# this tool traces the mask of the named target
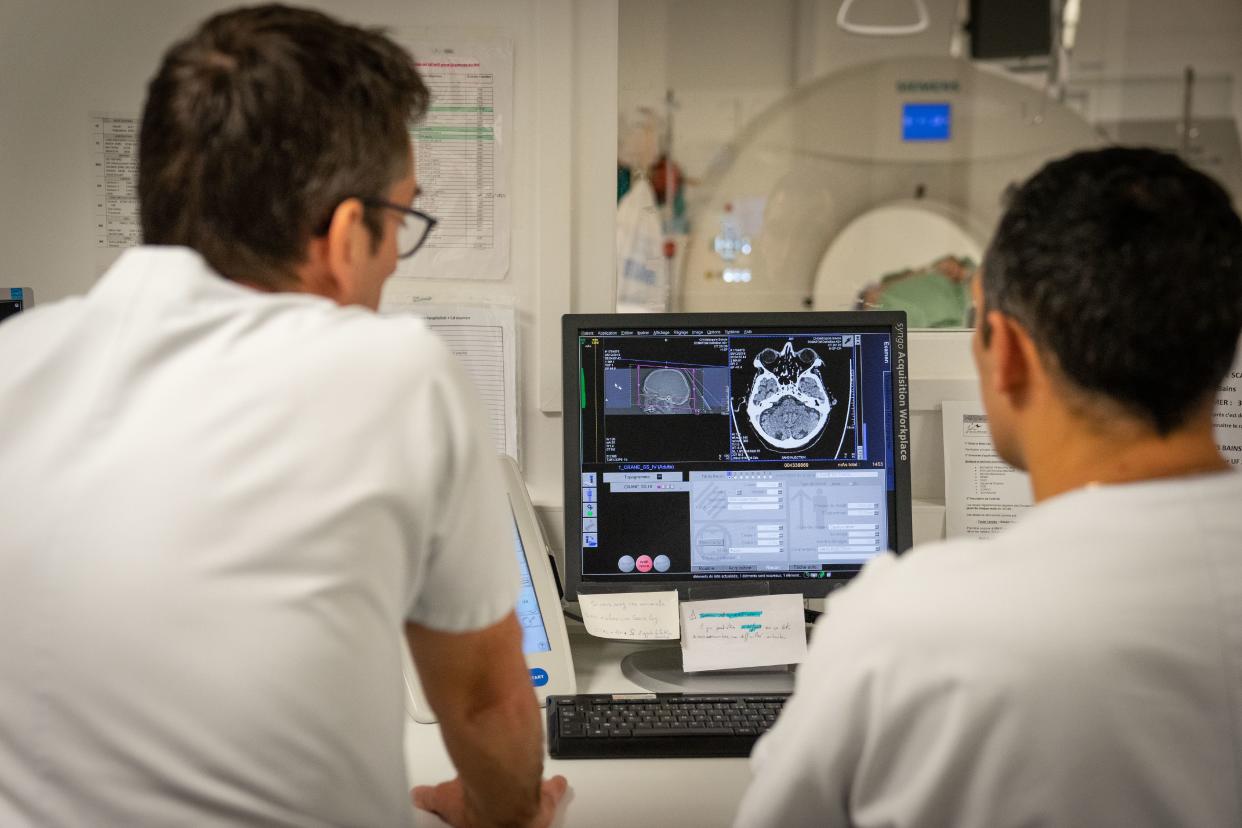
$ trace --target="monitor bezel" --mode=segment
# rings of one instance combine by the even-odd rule
[[[32,288],[16,287],[9,288],[0,288],[0,300],[8,302],[16,302],[18,306],[14,312],[8,316],[14,316],[24,311],[28,310],[34,306],[33,293]]]
[[[800,593],[807,597],[823,597],[850,579],[763,579],[642,582],[638,579],[606,583],[582,580],[581,498],[579,458],[581,454],[579,419],[575,413],[580,391],[578,381],[578,333],[581,329],[650,327],[671,328],[713,327],[847,327],[886,328],[892,331],[892,411],[894,430],[894,512],[890,517],[895,527],[896,553],[900,554],[912,546],[912,520],[910,463],[909,370],[907,324],[905,311],[812,311],[786,312],[642,314],[565,314],[562,318],[564,512],[565,528],[565,600],[576,601],[579,594],[677,590],[683,600],[690,597],[690,590],[711,590],[713,594]]]

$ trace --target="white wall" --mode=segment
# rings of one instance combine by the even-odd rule
[[[451,300],[456,292],[484,296],[518,310],[521,453],[534,501],[553,510],[544,514],[546,528],[560,537],[561,456],[559,316],[572,310],[597,311],[610,307],[613,288],[617,35],[617,0],[306,0],[349,21],[407,31],[431,27],[467,36],[504,36],[513,40],[515,58],[511,268],[502,282],[423,283],[417,288]],[[1,285],[33,287],[38,304],[87,291],[116,253],[94,248],[88,113],[139,114],[146,84],[166,47],[214,11],[238,4],[221,0],[55,0],[5,0],[0,6],[0,248],[5,252]]]
[[[790,46],[796,25],[795,0],[766,0],[758,3],[741,0],[620,0],[619,109],[626,116],[645,106],[663,115],[667,89],[675,90],[673,153],[690,178],[702,177],[725,141],[774,102],[785,96],[795,83],[795,55]]]

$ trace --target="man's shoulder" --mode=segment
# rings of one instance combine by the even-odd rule
[[[383,314],[359,307],[339,307],[329,302],[311,308],[304,308],[299,311],[308,315],[306,322],[318,326],[321,330],[324,344],[338,350],[364,352],[375,360],[395,359],[401,361],[434,358],[444,349],[440,339],[427,325],[423,319],[411,314]]]
[[[985,539],[971,538],[951,538],[922,543],[899,555],[889,553],[872,560],[856,580],[843,594],[865,594],[872,599],[883,594],[916,592],[926,594],[929,589],[945,589],[967,578],[988,577],[1007,562],[1015,549],[1024,545],[1022,541],[1003,536]]]
[[[1223,525],[1242,526],[1240,511],[1221,508],[1242,493],[1242,475],[1226,473],[1208,477],[1081,490],[1043,502],[1003,532],[985,539],[958,538],[919,545],[902,556],[885,555],[868,566],[857,580],[830,599],[825,624],[843,641],[864,649],[879,648],[898,656],[929,653],[1013,655],[1037,661],[1059,650],[1085,649],[1123,634],[1116,619],[1154,596],[1165,596],[1167,604],[1182,613],[1179,590],[1199,576],[1190,568],[1169,569],[1169,553],[1176,548],[1185,560],[1195,544],[1220,544],[1210,533],[1205,509]]]
[[[901,556],[886,555],[873,561],[855,582],[829,599],[824,625],[855,646],[881,648],[898,658],[908,652],[985,647],[1004,638],[1004,631],[1012,627],[1016,636],[1040,612],[1046,583],[1041,563],[1023,532],[982,539],[952,539],[919,545]]]
[[[384,315],[359,307],[341,307],[324,300],[307,301],[304,295],[290,294],[277,297],[270,297],[240,312],[237,317],[220,321],[222,325],[252,325],[252,344],[256,351],[284,351],[293,363],[302,363],[309,369],[347,370],[361,381],[370,378],[391,380],[393,372],[411,379],[435,374],[451,355],[441,339],[419,317],[412,315]]]

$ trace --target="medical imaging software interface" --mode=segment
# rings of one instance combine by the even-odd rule
[[[515,611],[523,632],[523,653],[528,655],[533,653],[548,652],[551,648],[549,638],[543,621],[531,575],[519,532],[515,524],[514,530],[516,555],[519,567],[520,587]]]
[[[664,330],[650,328],[579,330],[580,443],[582,580],[605,584],[609,579],[702,580],[849,578],[872,557],[896,544],[889,516],[894,504],[891,328],[779,330],[748,328]]]

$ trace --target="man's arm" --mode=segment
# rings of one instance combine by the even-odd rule
[[[414,793],[417,806],[433,811],[454,826],[547,825],[566,786],[563,776],[542,783],[543,737],[539,710],[521,650],[522,632],[514,614],[483,630],[463,633],[440,632],[418,624],[406,623],[406,634],[426,699],[438,718],[445,744],[460,779],[431,788],[417,788]]]

